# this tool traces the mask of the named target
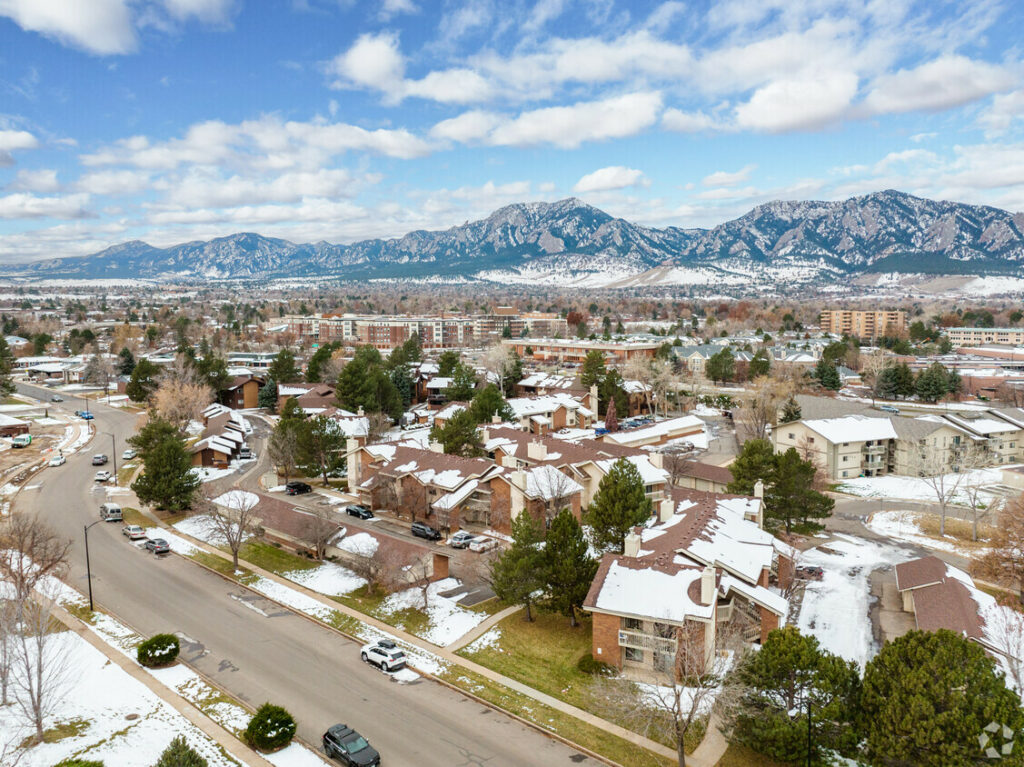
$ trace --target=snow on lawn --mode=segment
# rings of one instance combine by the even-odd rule
[[[287,488],[286,485],[278,485],[267,489],[267,492],[274,493],[285,492]]]
[[[172,551],[187,557],[200,550],[187,540],[176,535],[163,528],[153,527],[145,530],[147,538],[154,539],[162,539],[166,540]]]
[[[493,648],[500,651],[501,629],[497,625],[483,634],[460,651],[470,654]]]
[[[348,552],[365,557],[372,557],[375,553],[378,547],[378,542],[376,538],[367,533],[359,533],[345,538],[337,544],[338,547]]]
[[[268,754],[264,754],[265,759],[278,767],[324,767],[324,760],[308,749],[296,743],[292,743],[282,750]]]
[[[821,547],[805,551],[799,558],[799,565],[820,566],[824,572],[821,581],[808,581],[797,621],[798,628],[817,637],[824,648],[849,660],[856,660],[862,669],[876,651],[869,614],[870,598],[869,576],[873,570],[916,558],[913,552],[891,545],[883,544],[837,533],[835,538]]]
[[[84,721],[86,725],[80,733],[27,750],[19,763],[23,767],[50,767],[58,762],[78,755],[120,767],[150,767],[174,737],[181,735],[214,767],[225,767],[241,763],[226,756],[214,742],[162,700],[75,633],[68,631],[52,636],[53,650],[72,672],[66,675],[60,701],[45,722],[49,728],[60,722]],[[0,707],[0,731],[20,739],[19,734],[29,735],[31,731],[17,715],[17,706]],[[125,718],[130,715],[137,715],[132,721]]]
[[[203,482],[215,481],[229,476],[235,473],[235,468],[230,468],[194,467],[191,471]]]
[[[378,612],[385,615],[391,615],[402,610],[411,609],[425,612],[429,619],[429,628],[416,634],[430,643],[443,647],[450,644],[473,629],[487,618],[486,614],[465,609],[457,604],[457,600],[464,595],[458,594],[451,598],[442,597],[438,593],[454,589],[460,582],[452,578],[447,578],[431,584],[428,588],[427,608],[423,608],[423,592],[418,588],[412,588],[392,594],[379,605]]]
[[[888,475],[880,477],[864,477],[846,480],[837,488],[842,492],[863,497],[880,498],[889,498],[936,502],[936,492],[923,478],[898,475]],[[958,474],[947,475],[945,487],[949,488],[959,482],[958,489],[952,500],[955,503],[968,504],[968,499],[960,488],[977,485],[994,485],[1002,483],[1001,469],[1006,467],[980,469]],[[986,503],[991,503],[992,496],[986,493],[981,493]]]
[[[194,538],[216,545],[225,543],[223,535],[218,531],[216,523],[207,515],[201,514],[189,517],[174,524],[173,527],[179,531]],[[252,536],[246,536],[246,541]]]
[[[319,593],[329,596],[338,596],[347,594],[363,585],[367,582],[351,570],[331,562],[324,562],[315,568],[284,573],[283,577]]]
[[[969,548],[959,544],[956,538],[946,535],[943,540],[923,534],[918,521],[923,512],[904,511],[883,511],[873,513],[866,523],[866,527],[879,534],[900,541],[906,542],[937,550],[955,553],[968,558],[981,555],[983,550]]]

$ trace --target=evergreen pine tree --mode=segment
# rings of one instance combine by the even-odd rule
[[[183,439],[175,435],[162,438],[142,453],[145,467],[144,473],[132,483],[131,487],[141,502],[172,511],[180,511],[190,507],[193,497],[201,482],[200,478],[192,472],[191,458],[185,448]]]
[[[724,347],[709,358],[706,365],[705,372],[708,378],[715,382],[724,382],[733,380],[735,373],[735,358],[731,350],[727,347]]]
[[[605,415],[610,401],[615,400],[617,412],[628,413],[628,395],[626,394],[622,377],[618,370],[614,369],[608,370],[599,386],[599,415]]]
[[[302,374],[296,363],[295,357],[294,353],[287,349],[282,349],[275,357],[268,368],[267,374],[280,384],[294,383],[302,380]]]
[[[752,380],[758,377],[769,375],[771,364],[767,353],[762,349],[757,352],[750,361],[748,374],[750,379]]]
[[[744,495],[753,495],[755,482],[760,479],[766,486],[772,481],[775,467],[775,455],[771,442],[764,439],[753,439],[745,442],[738,456],[729,467],[734,479],[728,484],[727,489],[729,493]]]
[[[14,361],[14,356],[5,338],[0,335],[0,395],[7,396],[14,392],[16,389],[12,376]]]
[[[580,375],[580,380],[582,385],[589,390],[591,386],[596,385],[600,388],[605,376],[606,370],[606,366],[603,353],[598,350],[591,350],[587,354],[582,365]]]
[[[546,574],[544,568],[544,551],[540,545],[545,538],[542,523],[524,509],[512,522],[511,528],[513,543],[501,556],[491,563],[491,585],[499,599],[510,604],[521,604],[525,607],[527,621],[533,621],[532,608],[535,592],[542,590],[546,584]]]
[[[131,401],[138,403],[145,402],[158,387],[157,378],[160,371],[154,363],[144,357],[137,362],[126,386],[126,393]]]
[[[473,397],[478,383],[476,374],[472,367],[460,361],[453,371],[451,378],[451,385],[445,389],[445,396],[452,401],[467,401]]]
[[[443,426],[435,425],[430,432],[430,440],[442,444],[443,453],[468,457],[476,457],[483,454],[483,445],[480,435],[477,430],[477,423],[470,410],[466,409],[459,412],[447,420]]]
[[[460,362],[460,357],[459,353],[451,350],[446,350],[439,355],[438,360],[438,377],[452,377],[456,367]]]
[[[407,366],[404,364],[393,368],[390,374],[390,378],[393,385],[404,410],[410,406],[412,400],[414,383]]]
[[[119,353],[118,374],[122,376],[131,376],[134,370],[136,363],[134,355],[129,347],[124,346]]]
[[[495,384],[489,384],[483,388],[477,391],[472,400],[469,408],[476,423],[481,424],[490,423],[494,415],[498,415],[504,420],[510,420],[514,419],[514,414],[498,388]]]
[[[824,388],[835,391],[841,387],[841,380],[835,365],[823,356],[818,362],[812,375]]]
[[[179,735],[173,739],[166,749],[161,753],[160,757],[154,767],[208,767],[208,762],[188,744],[184,737]]]
[[[781,419],[781,423],[791,423],[802,419],[802,410],[798,402],[791,396],[782,409]]]
[[[949,391],[949,382],[948,375],[945,369],[940,363],[936,362],[920,372],[915,382],[915,391],[919,398],[926,402],[932,403],[937,401],[946,395]]]
[[[981,764],[984,760],[978,737],[991,721],[1008,728],[1012,735],[1010,763],[1019,764],[1024,743],[1024,711],[1016,694],[1007,688],[1002,674],[997,671],[995,663],[977,642],[941,628],[937,632],[912,631],[887,643],[865,668],[860,704],[863,715],[863,748],[869,764],[910,764],[932,767]]]
[[[261,408],[265,408],[273,414],[276,410],[278,395],[278,389],[276,381],[270,378],[264,386],[259,390],[257,400],[257,406]]]
[[[771,484],[766,488],[765,501],[766,517],[785,527],[786,532],[812,533],[821,530],[824,526],[815,520],[830,516],[834,503],[833,499],[813,489],[816,468],[812,462],[803,460],[792,446],[784,453],[776,455]]]
[[[564,509],[555,516],[548,531],[544,551],[544,569],[547,575],[547,596],[545,603],[548,608],[569,617],[572,626],[578,626],[576,612],[583,604],[597,569],[597,561],[590,557],[587,543],[580,525],[568,509]]]
[[[587,523],[590,527],[591,539],[595,549],[622,553],[625,537],[632,527],[643,524],[652,514],[652,504],[645,494],[643,481],[637,467],[626,458],[620,458],[613,464],[611,469],[601,480],[587,513]]]
[[[913,375],[907,363],[903,362],[894,367],[896,395],[900,397],[906,397],[915,393],[915,383]]]

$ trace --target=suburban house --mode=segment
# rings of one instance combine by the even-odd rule
[[[673,484],[677,487],[693,489],[708,492],[723,493],[727,492],[727,485],[732,482],[733,478],[731,471],[726,467],[718,466],[689,459],[680,459],[675,457],[663,456],[663,466],[672,476]]]
[[[258,396],[260,389],[267,383],[263,377],[248,374],[235,376],[231,383],[221,394],[220,399],[222,404],[233,409],[253,409],[258,407]]]
[[[552,373],[534,372],[517,382],[515,388],[516,395],[520,397],[551,394],[558,392],[568,392],[578,396],[584,396],[587,392],[585,387],[574,377]]]
[[[535,434],[544,434],[566,428],[589,428],[596,415],[595,410],[583,404],[581,400],[567,393],[561,392],[554,394],[513,398],[506,401],[514,416],[514,422],[523,429]]]
[[[862,415],[850,415],[836,418],[804,420],[777,426],[772,433],[775,450],[779,454],[793,447],[806,460],[811,460],[825,471],[830,479],[879,476],[890,473],[894,470],[890,460],[891,446],[898,436],[889,418],[873,418]]]
[[[4,414],[0,414],[0,436],[5,437],[12,437],[29,433],[29,422]]]
[[[192,465],[197,466],[226,468],[237,455],[244,443],[246,434],[250,432],[251,428],[245,418],[231,408],[215,403],[207,407],[203,412],[202,416],[205,427],[198,440],[187,448],[192,456]]]
[[[785,621],[789,604],[779,591],[787,587],[792,576],[793,549],[762,529],[761,499],[674,488],[656,506],[656,516],[627,535],[623,554],[604,554],[583,607],[593,614],[593,657],[620,669],[637,674],[674,671],[679,676],[708,668],[720,646],[720,636],[727,631],[739,634],[746,641],[762,641]],[[682,655],[690,669],[676,665]],[[771,584],[774,571],[777,583]]]
[[[281,411],[288,399],[295,398],[298,404],[304,411],[324,409],[333,407],[335,403],[335,387],[325,383],[289,383],[278,385],[277,394],[277,411]]]

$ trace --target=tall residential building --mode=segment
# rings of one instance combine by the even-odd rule
[[[860,338],[872,338],[897,333],[907,327],[906,313],[901,310],[894,311],[872,310],[823,310],[820,316],[820,325],[823,332],[847,335]]]

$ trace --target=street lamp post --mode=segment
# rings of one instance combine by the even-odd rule
[[[117,486],[118,484],[117,465],[116,450],[116,439],[114,434],[110,432],[103,432],[103,434],[111,436],[112,442],[112,456],[114,472],[113,471],[114,485]]]
[[[84,527],[85,548],[87,571],[87,577],[89,601],[89,608],[91,613],[94,609],[93,604],[93,597],[91,579],[91,571],[88,540],[88,532],[90,528],[104,520],[98,520]]]

